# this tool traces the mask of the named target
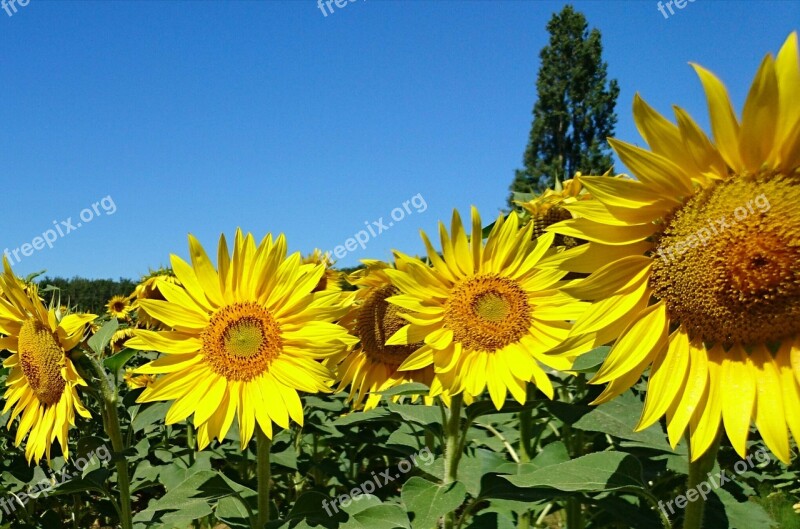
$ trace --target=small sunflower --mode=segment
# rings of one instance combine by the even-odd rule
[[[303,424],[303,410],[298,392],[327,392],[334,376],[318,360],[338,355],[358,340],[334,322],[346,312],[338,292],[312,292],[325,272],[324,265],[302,264],[299,252],[287,257],[285,237],[281,235],[275,240],[268,234],[257,247],[252,235],[237,230],[231,258],[224,235],[220,238],[216,269],[197,239],[189,235],[191,265],[175,255],[170,256],[172,265],[181,286],[162,281],[157,285],[166,300],[143,299],[139,301],[142,308],[173,330],[163,331],[138,330],[125,345],[131,349],[162,351],[166,355],[135,370],[136,374],[166,374],[147,387],[139,397],[138,402],[174,400],[166,416],[168,425],[182,421],[193,414],[199,449],[204,449],[214,437],[222,441],[237,415],[242,449],[246,447],[258,425],[268,437],[272,438],[272,423],[288,429],[290,419]]]
[[[349,400],[353,402],[353,407],[357,409],[363,406],[365,411],[375,408],[381,400],[380,392],[411,382],[419,382],[431,387],[434,377],[433,366],[429,365],[419,370],[399,371],[398,367],[417,349],[422,346],[422,342],[408,345],[386,345],[387,339],[408,323],[401,317],[407,310],[387,302],[388,297],[399,294],[397,287],[393,286],[386,271],[391,266],[380,261],[364,260],[366,268],[356,271],[348,277],[348,282],[358,288],[355,294],[355,302],[348,315],[339,322],[349,328],[360,340],[358,344],[337,367],[337,377],[340,381],[339,391],[350,385]],[[432,398],[425,397],[426,404],[432,404]]]
[[[119,352],[124,348],[127,341],[134,336],[135,328],[129,327],[117,330],[112,336],[110,343],[113,352],[115,353]]]
[[[143,277],[129,298],[132,302],[131,309],[136,311],[136,319],[138,326],[150,329],[162,327],[161,323],[155,318],[151,317],[141,305],[141,300],[165,300],[158,288],[158,282],[164,282],[175,285],[180,283],[171,270],[162,268],[151,272]]]
[[[385,269],[386,274],[401,293],[387,298],[389,302],[409,312],[399,315],[409,323],[396,332],[385,344],[394,345],[425,344],[407,358],[399,368],[403,371],[420,370],[433,364],[439,390],[454,395],[463,393],[467,397],[477,397],[488,387],[492,401],[498,409],[504,404],[508,390],[520,404],[526,401],[526,385],[530,380],[549,397],[553,397],[553,386],[540,363],[555,369],[568,369],[572,362],[568,355],[552,355],[547,352],[566,338],[570,327],[567,321],[577,318],[585,305],[555,290],[566,273],[556,270],[539,271],[535,268],[541,258],[552,252],[553,235],[548,233],[532,241],[532,223],[520,229],[516,213],[497,219],[485,245],[482,240],[481,218],[473,207],[471,241],[467,235],[458,212],[454,210],[450,235],[440,222],[440,234],[443,256],[436,252],[423,231],[422,236],[431,266],[417,259],[397,253],[397,269]]]
[[[633,111],[638,129],[652,150],[611,139],[612,147],[637,179],[597,177],[581,178],[595,199],[566,207],[582,217],[550,226],[550,231],[591,241],[585,246],[564,252],[543,264],[566,270],[594,273],[582,282],[564,289],[577,298],[594,302],[589,310],[578,319],[567,342],[595,345],[617,340],[591,383],[608,385],[596,402],[606,402],[630,388],[650,366],[646,403],[638,428],[645,428],[666,414],[669,440],[674,447],[688,428],[693,461],[710,449],[722,424],[735,450],[744,458],[751,419],[772,452],[785,463],[790,460],[789,431],[800,442],[800,208],[800,65],[797,34],[792,33],[776,57],[764,57],[745,103],[741,121],[736,117],[722,81],[703,68],[693,64],[705,90],[709,108],[713,143],[684,110],[674,107],[677,124],[671,123],[636,96]]]
[[[48,310],[40,299],[35,285],[23,289],[23,283],[13,275],[9,262],[3,258],[4,271],[0,283],[5,295],[0,299],[0,333],[7,336],[0,339],[0,348],[14,353],[3,362],[3,366],[10,369],[6,382],[4,414],[13,408],[8,423],[9,430],[16,417],[20,416],[15,442],[18,447],[27,435],[25,450],[27,461],[39,462],[45,455],[49,461],[52,442],[58,440],[65,459],[69,458],[68,429],[75,424],[75,413],[87,418],[92,417],[78,398],[77,386],[86,386],[86,382],[78,375],[67,353],[81,343],[88,324],[97,317],[92,314],[68,314],[59,319],[53,309]]]
[[[527,200],[518,200],[514,202],[524,210],[523,221],[533,222],[533,237],[536,238],[544,234],[547,227],[560,221],[572,218],[572,213],[565,206],[591,197],[580,182],[581,173],[577,173],[574,178],[561,182],[556,178],[555,189],[547,189],[539,195],[531,197]],[[557,234],[554,240],[554,246],[563,246],[571,248],[583,242],[572,237],[567,237]]]
[[[123,379],[129,389],[133,390],[134,389],[145,388],[154,383],[157,378],[155,375],[147,374],[136,374],[134,369],[127,368],[123,378]]]
[[[319,284],[315,287],[314,291],[320,291],[324,290],[333,291],[342,291],[342,273],[332,268],[334,263],[328,254],[324,254],[321,250],[316,249],[310,254],[302,259],[303,264],[323,264],[325,267],[325,273],[320,280]]]
[[[111,298],[106,306],[108,314],[115,319],[126,319],[131,311],[132,309],[129,298],[125,296],[116,295]]]

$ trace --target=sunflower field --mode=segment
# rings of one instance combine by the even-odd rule
[[[609,143],[632,175],[576,175],[539,195],[519,200],[520,210],[486,220],[474,207],[440,223],[438,236],[421,233],[426,255],[412,256],[395,249],[392,261],[364,260],[362,267],[345,275],[322,252],[289,254],[285,236],[241,231],[215,242],[188,237],[189,261],[172,254],[169,267],[145,276],[134,290],[109,299],[106,314],[84,313],[80,299],[63,300],[58,290],[16,276],[6,258],[0,281],[0,348],[4,349],[0,528],[332,529],[652,529],[800,528],[800,473],[796,455],[800,426],[800,63],[797,33],[791,34],[777,53],[764,56],[738,118],[720,78],[693,64],[706,95],[711,130],[706,132],[678,106],[671,121],[636,96],[633,103],[636,126],[649,149],[615,138]]]

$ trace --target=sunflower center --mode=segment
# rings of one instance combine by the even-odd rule
[[[666,302],[671,318],[687,328],[691,335],[710,343],[745,344],[771,343],[800,332],[800,207],[800,183],[797,177],[777,174],[735,176],[697,194],[673,214],[658,242],[651,279],[654,295]]]
[[[531,310],[525,291],[513,280],[492,274],[483,274],[470,277],[456,284],[446,305],[444,320],[446,327],[454,331],[454,340],[460,342],[466,350],[495,351],[520,340],[528,331],[531,324]]]
[[[220,309],[213,315],[209,324],[201,335],[206,362],[213,371],[229,380],[249,381],[267,370],[271,361],[281,353],[282,347],[280,328],[271,313],[255,302],[244,302],[226,306]]]
[[[385,300],[389,297],[400,293],[394,286],[390,285],[375,289],[363,302],[357,313],[357,334],[361,341],[362,350],[371,360],[398,367],[406,358],[420,347],[423,343],[417,343],[405,345],[385,345],[386,341],[396,332],[408,323],[399,315],[407,311]]]
[[[66,385],[65,381],[61,373],[61,369],[64,364],[64,354],[62,349],[49,328],[37,319],[29,319],[22,326],[18,340],[18,352],[23,373],[40,403],[47,405],[53,405],[59,402]]]
[[[532,217],[533,227],[533,238],[534,240],[545,233],[548,227],[561,221],[571,219],[572,217],[571,213],[566,209],[557,205],[551,205],[544,213],[540,213]],[[580,239],[568,236],[557,234],[554,239],[553,246],[564,246],[569,249],[574,247],[584,242]]]

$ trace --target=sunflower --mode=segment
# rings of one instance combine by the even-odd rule
[[[397,252],[397,269],[385,269],[386,274],[401,293],[386,299],[391,303],[409,312],[399,315],[409,323],[397,331],[385,344],[394,346],[425,342],[398,367],[402,371],[420,370],[433,364],[437,382],[432,388],[432,396],[442,390],[452,395],[463,394],[468,398],[479,396],[488,386],[490,397],[498,410],[502,407],[508,390],[519,403],[526,402],[526,383],[532,380],[549,398],[553,397],[553,386],[540,363],[555,369],[567,369],[572,366],[569,354],[551,355],[547,351],[567,337],[570,326],[566,321],[577,317],[585,306],[554,290],[565,273],[558,270],[539,271],[535,267],[541,258],[552,251],[553,234],[546,234],[532,242],[533,225],[529,223],[520,230],[516,213],[497,219],[485,245],[482,240],[481,220],[477,210],[472,208],[472,237],[469,241],[458,212],[454,210],[450,235],[440,222],[440,234],[443,256],[436,252],[424,231],[422,235],[431,265]]]
[[[137,324],[141,327],[150,328],[158,328],[163,327],[157,319],[150,316],[144,308],[142,308],[140,301],[150,299],[161,300],[165,299],[157,287],[159,282],[166,282],[175,285],[179,284],[178,280],[170,269],[161,268],[154,271],[151,270],[147,275],[143,276],[133,292],[128,298],[132,301],[131,309],[136,311]]]
[[[539,195],[530,197],[526,200],[515,200],[514,202],[523,209],[523,222],[526,222],[525,216],[529,217],[528,222],[533,222],[533,237],[537,238],[542,235],[547,227],[563,220],[572,218],[572,214],[563,206],[591,197],[580,182],[581,173],[577,173],[574,178],[561,182],[556,177],[555,189],[547,189]],[[554,246],[563,246],[571,248],[583,242],[572,237],[567,237],[557,234],[554,241]]]
[[[189,236],[191,265],[173,254],[170,261],[181,286],[163,280],[157,285],[166,300],[141,299],[141,307],[172,330],[166,331],[138,330],[125,346],[134,349],[160,351],[165,355],[135,370],[136,374],[166,374],[147,387],[139,397],[138,402],[174,400],[166,416],[167,425],[179,422],[194,414],[199,449],[204,449],[214,437],[222,441],[237,415],[242,449],[248,445],[257,424],[268,437],[272,438],[272,422],[287,429],[290,419],[303,424],[303,411],[298,391],[327,392],[332,381],[332,373],[316,360],[340,354],[357,340],[342,327],[332,322],[346,312],[338,292],[312,292],[325,271],[324,265],[301,264],[299,252],[286,258],[286,241],[282,234],[274,240],[269,234],[256,246],[253,236],[237,230],[231,258],[224,235],[219,240],[217,269],[213,266],[204,249],[193,236]]]
[[[340,323],[350,329],[360,340],[358,345],[352,349],[337,367],[337,377],[340,381],[339,391],[350,385],[349,399],[356,409],[363,407],[365,411],[376,407],[381,399],[380,392],[411,382],[419,382],[431,387],[434,378],[433,366],[429,365],[419,370],[405,371],[397,370],[403,361],[423,344],[419,343],[407,345],[386,345],[386,340],[407,323],[400,315],[409,312],[386,301],[388,297],[399,294],[397,287],[393,286],[386,271],[391,266],[380,261],[364,260],[366,268],[356,271],[347,278],[348,282],[358,288],[355,294],[355,303]],[[432,404],[432,398],[425,397],[426,404]],[[395,396],[392,400],[398,400],[400,396]]]
[[[325,267],[325,273],[320,280],[319,284],[315,287],[314,291],[328,290],[333,291],[342,291],[342,273],[332,268],[333,262],[330,258],[330,254],[324,254],[320,249],[315,249],[312,253],[302,259],[303,264],[323,264]]]
[[[156,380],[156,376],[149,374],[137,375],[134,370],[135,369],[128,368],[122,378],[130,390],[148,387],[150,385]]]
[[[86,418],[92,417],[78,398],[77,386],[86,386],[86,382],[80,377],[67,353],[81,342],[88,324],[97,317],[92,314],[68,314],[58,318],[56,310],[46,308],[40,299],[35,285],[29,285],[26,290],[23,283],[12,273],[9,262],[3,258],[4,271],[0,279],[0,286],[5,294],[0,299],[0,333],[7,336],[0,339],[0,348],[14,353],[3,362],[3,366],[10,369],[6,382],[4,414],[13,408],[8,423],[9,430],[16,417],[20,416],[15,442],[18,447],[27,435],[25,450],[27,461],[39,462],[45,455],[49,461],[52,441],[58,440],[65,459],[69,458],[68,428],[75,425],[75,412]]]
[[[763,59],[738,120],[721,81],[703,67],[693,65],[705,90],[709,108],[713,143],[684,110],[675,107],[677,124],[673,124],[636,96],[634,106],[635,123],[651,150],[611,139],[614,150],[637,178],[582,177],[583,184],[595,199],[565,207],[582,217],[552,225],[550,231],[591,241],[585,246],[561,253],[542,264],[563,269],[594,273],[565,292],[593,303],[590,309],[578,319],[567,342],[595,345],[617,340],[592,383],[609,385],[595,402],[606,402],[630,388],[650,366],[646,403],[637,429],[644,429],[666,414],[668,436],[674,448],[688,428],[693,461],[713,446],[721,424],[736,451],[744,458],[751,419],[772,452],[785,463],[790,459],[788,431],[800,442],[800,208],[800,73],[797,33],[792,33],[777,56]]]
[[[111,298],[106,306],[108,314],[115,319],[126,319],[131,310],[132,310],[129,298],[125,296],[116,295]]]
[[[128,340],[134,336],[135,328],[130,327],[126,327],[118,330],[114,332],[110,341],[111,348],[113,353],[119,352],[125,347]]]

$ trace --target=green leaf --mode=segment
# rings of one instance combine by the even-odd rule
[[[430,406],[425,406],[406,404],[401,404],[389,403],[387,407],[390,411],[400,415],[404,420],[416,423],[425,426],[436,424],[441,424],[441,412],[438,407]]]
[[[572,368],[573,371],[582,372],[584,373],[596,371],[599,366],[603,363],[610,350],[610,346],[600,346],[580,356],[576,359]]]
[[[709,508],[705,522],[705,527],[727,527],[731,529],[769,529],[778,527],[777,523],[771,519],[763,507],[754,501],[738,502],[732,494],[721,488],[714,490],[724,510],[724,515],[719,509]],[[715,503],[710,496],[708,504],[712,507]]]
[[[643,488],[641,466],[637,459],[629,454],[619,452],[609,451],[589,454],[566,462],[548,466],[525,474],[502,477],[518,487],[536,487],[551,488],[567,492],[594,492],[625,489],[638,489]]]
[[[101,355],[115,333],[119,327],[119,324],[117,320],[112,318],[112,319],[105,323],[98,332],[93,335],[87,342],[89,346],[96,354]]]
[[[250,529],[249,514],[247,510],[240,500],[234,497],[229,496],[219,500],[215,510],[215,515],[218,519],[226,524],[231,529]]]
[[[634,429],[642,413],[643,403],[629,391],[610,401],[598,406],[575,422],[572,427],[583,430],[603,433],[623,439],[631,440],[646,446],[668,452],[673,452],[659,423],[655,424],[640,432],[635,432]]]
[[[170,402],[157,402],[141,409],[137,414],[132,421],[132,427],[135,433],[157,422],[161,422],[165,420],[167,412],[172,403]]]
[[[368,507],[353,514],[352,519],[359,523],[364,529],[411,529],[412,527],[409,521],[406,513],[399,505],[393,504],[381,504]]]
[[[402,500],[413,517],[411,525],[412,529],[429,529],[437,525],[439,519],[447,513],[453,511],[461,505],[466,495],[466,488],[463,483],[456,482],[445,485],[439,485],[416,476],[410,478],[403,486],[401,493]]]
[[[108,370],[116,376],[125,364],[139,352],[136,350],[126,348],[114,355],[105,359],[103,363]]]
[[[416,382],[413,382],[390,388],[380,393],[383,396],[388,398],[399,395],[425,395],[429,393],[430,389],[427,385]]]

